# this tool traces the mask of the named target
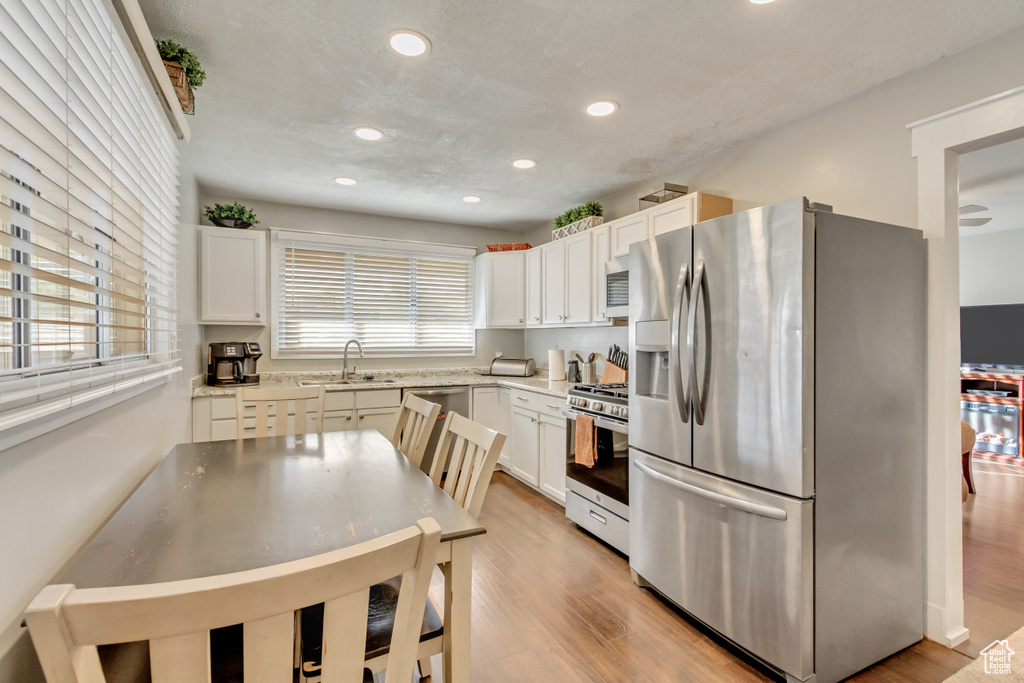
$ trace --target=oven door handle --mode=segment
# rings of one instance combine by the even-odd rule
[[[594,426],[598,428],[603,428],[624,435],[628,435],[628,425],[600,418],[594,416]],[[562,411],[563,416],[570,420],[575,421],[578,413],[567,409]]]

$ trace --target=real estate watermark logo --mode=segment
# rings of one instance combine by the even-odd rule
[[[1011,674],[1011,659],[1015,652],[1009,647],[1008,640],[996,640],[983,649],[980,653],[984,660],[984,670],[985,674],[1006,675]]]

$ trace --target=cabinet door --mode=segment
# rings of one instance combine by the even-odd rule
[[[512,474],[521,480],[534,486],[538,486],[539,474],[539,434],[537,413],[514,408],[512,414],[514,442],[513,449]]]
[[[612,256],[617,257],[628,255],[630,244],[644,240],[649,237],[648,218],[648,213],[644,211],[615,221],[609,224]]]
[[[592,231],[591,241],[592,259],[592,322],[603,322],[607,321],[605,310],[606,292],[605,265],[610,260],[609,239],[609,230],[607,226],[603,226]]]
[[[521,251],[512,253],[496,254],[489,257],[488,280],[487,315],[488,327],[499,328],[515,328],[524,326],[525,311],[524,300],[524,255]]]
[[[541,263],[541,248],[539,247],[527,251],[525,256],[526,298],[526,326],[531,327],[540,326],[542,322],[542,294],[543,290],[542,283],[543,277]]]
[[[592,246],[591,242],[592,238],[588,231],[565,239],[565,267],[566,297],[564,321],[570,324],[585,324],[591,322],[592,278],[593,267],[591,250]]]
[[[199,323],[266,325],[266,257],[265,252],[266,232],[257,230],[242,230],[200,226],[199,273],[200,307]]]
[[[693,213],[695,197],[691,195],[671,201],[662,206],[655,207],[649,211],[649,218],[652,235],[656,236],[677,230],[693,226]]]
[[[514,447],[513,443],[514,441],[511,400],[511,389],[506,387],[499,389],[499,401],[501,424],[499,431],[507,436],[499,461],[507,467],[511,467],[512,457]]]
[[[473,420],[486,427],[508,436],[508,423],[511,418],[511,413],[506,417],[503,413],[503,408],[500,394],[501,390],[497,387],[482,387],[472,389],[473,404],[472,408]],[[509,455],[511,451],[506,447],[499,456],[499,464],[510,466],[511,462]],[[507,399],[504,406],[510,410]]]
[[[557,418],[540,413],[539,418],[540,470],[540,487],[543,492],[564,504],[565,500],[565,489],[567,448],[566,439],[566,418]]]
[[[401,408],[399,407],[386,408],[362,409],[357,411],[357,417],[355,429],[376,429],[390,439],[394,431]]]
[[[564,323],[565,313],[565,240],[557,240],[541,247],[542,285],[542,323],[548,325],[556,325]]]
[[[335,411],[325,412],[323,430],[324,432],[345,431],[355,429],[355,411],[351,410],[345,410],[343,411]]]

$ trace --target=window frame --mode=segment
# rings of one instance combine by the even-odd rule
[[[461,352],[442,350],[387,352],[375,352],[370,348],[365,349],[367,358],[383,359],[390,358],[417,358],[472,357],[476,355],[476,331],[474,323],[475,305],[475,247],[383,238],[378,238],[327,232],[308,231],[270,227],[270,272],[271,293],[270,302],[271,348],[270,358],[276,360],[310,360],[339,359],[344,357],[344,348],[330,349],[285,349],[280,344],[282,300],[280,280],[283,276],[285,242],[306,242],[312,247],[318,244],[327,244],[367,254],[419,258],[435,258],[465,261],[467,265],[467,325],[470,342],[469,350]],[[352,315],[351,307],[347,307],[346,314]],[[346,279],[352,276],[350,266]]]

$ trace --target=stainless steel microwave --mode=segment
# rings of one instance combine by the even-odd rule
[[[625,257],[606,262],[605,267],[605,315],[609,318],[628,318],[629,308],[629,277],[628,258]]]

